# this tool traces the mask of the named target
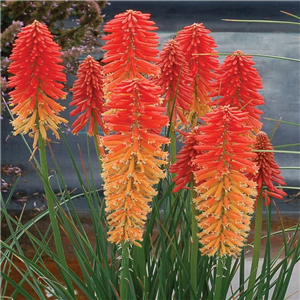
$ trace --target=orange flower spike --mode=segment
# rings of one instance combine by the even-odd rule
[[[155,132],[160,132],[163,126],[168,125],[168,118],[164,115],[166,108],[159,106],[161,89],[148,80],[133,79],[120,82],[115,88],[110,100],[107,104],[110,114],[105,113],[103,117],[106,124],[109,129],[116,132],[114,135],[102,137],[102,143],[108,151],[107,155],[103,158],[103,172],[104,186],[106,201],[106,211],[108,215],[108,222],[110,227],[109,236],[109,241],[115,243],[129,242],[138,245],[142,241],[143,229],[147,214],[151,210],[148,204],[157,193],[152,187],[166,174],[158,167],[166,163],[167,153],[161,150],[162,144],[168,143],[169,139],[160,136]],[[114,142],[119,140],[119,143]]]
[[[211,97],[217,97],[213,103],[213,105],[219,105],[223,106],[228,105],[236,107],[249,113],[249,116],[245,122],[246,126],[251,126],[253,131],[257,133],[260,129],[262,125],[260,121],[260,116],[263,112],[255,106],[264,105],[264,99],[258,92],[258,90],[263,88],[262,80],[256,68],[252,67],[256,64],[251,60],[252,56],[245,56],[239,49],[232,54],[226,57],[223,63],[216,72],[217,76],[217,80],[213,83],[214,91],[211,95]]]
[[[194,165],[198,168],[194,173],[194,177],[197,184],[195,189],[198,196],[193,199],[196,209],[201,212],[196,218],[202,231],[198,236],[202,245],[201,251],[203,255],[213,255],[218,252],[220,256],[229,255],[238,256],[242,246],[246,240],[250,227],[249,217],[253,214],[254,197],[257,195],[256,186],[253,182],[243,175],[246,164],[246,169],[255,174],[257,169],[251,150],[252,140],[244,135],[250,128],[243,124],[249,113],[242,112],[236,108],[228,106],[219,106],[212,113],[207,113],[203,120],[207,125],[201,127],[201,132],[196,137],[198,143],[194,147],[195,150],[202,151],[201,155],[196,156],[193,161]],[[211,243],[208,238],[211,235],[217,235],[216,243]]]
[[[94,58],[88,55],[79,67],[76,80],[73,87],[70,91],[73,91],[73,100],[69,105],[77,107],[69,113],[72,116],[80,115],[78,117],[72,125],[73,128],[72,133],[77,134],[85,125],[89,123],[89,128],[87,133],[89,136],[98,135],[98,129],[94,127],[97,123],[106,135],[108,131],[103,122],[101,114],[104,112],[103,101],[103,93],[102,88],[104,79],[102,67]]]
[[[104,73],[106,76],[106,83],[105,90],[109,92],[113,90],[117,83],[125,79],[144,78],[145,75],[150,76],[158,76],[159,72],[159,67],[153,63],[158,62],[158,55],[159,51],[155,49],[158,45],[159,38],[156,33],[152,32],[157,29],[154,22],[150,20],[150,14],[142,13],[140,11],[128,10],[125,12],[117,15],[104,26],[104,31],[110,34],[101,38],[106,41],[106,45],[101,48],[107,51],[102,62],[106,64],[104,67]]]
[[[169,168],[170,173],[175,173],[176,175],[173,180],[176,186],[173,190],[174,193],[182,189],[186,188],[186,184],[190,182],[192,178],[192,174],[197,170],[197,166],[193,162],[196,156],[201,154],[203,151],[198,151],[193,148],[198,142],[195,135],[199,134],[199,127],[195,127],[190,133],[186,133],[181,131],[178,131],[185,137],[184,144],[176,157],[176,162],[170,166],[170,170]]]
[[[191,74],[194,81],[194,94],[192,100],[192,110],[187,114],[188,122],[192,121],[193,123],[192,127],[195,127],[197,123],[198,117],[202,117],[205,113],[211,111],[210,105],[211,99],[209,95],[213,90],[211,83],[215,78],[214,70],[220,66],[216,55],[196,55],[201,54],[216,53],[215,49],[217,46],[213,38],[208,35],[212,32],[205,28],[202,23],[195,23],[185,27],[177,34],[176,40],[180,44],[181,48],[185,55],[185,60],[188,62]]]
[[[269,205],[270,203],[269,195],[275,198],[280,199],[287,195],[284,191],[274,186],[273,182],[282,185],[286,185],[279,169],[279,167],[275,160],[273,152],[256,152],[256,156],[253,160],[258,166],[258,171],[256,174],[248,173],[247,176],[249,179],[255,181],[257,184],[257,188],[258,196],[262,189],[265,184],[266,188],[263,192],[263,196],[266,200],[266,204]],[[273,147],[266,133],[262,131],[259,131],[256,137],[256,141],[253,147],[256,150],[268,150],[273,151]]]
[[[159,78],[154,82],[162,88],[162,95],[165,95],[164,100],[164,105],[169,104],[169,112],[171,113],[175,104],[173,116],[174,123],[175,123],[178,115],[181,124],[188,124],[188,123],[184,115],[191,108],[193,93],[193,79],[191,76],[188,64],[185,60],[184,53],[181,49],[178,41],[173,39],[168,41],[163,48],[160,54],[160,59],[158,66],[160,67],[161,73]]]
[[[53,40],[52,36],[46,25],[36,21],[23,28],[17,37],[10,59],[12,62],[7,70],[14,75],[9,78],[8,87],[16,88],[9,93],[12,99],[11,103],[15,106],[11,111],[18,116],[12,122],[14,129],[14,136],[20,133],[25,134],[30,132],[30,136],[34,137],[33,149],[37,144],[39,133],[41,133],[43,139],[48,141],[47,134],[47,129],[50,129],[59,140],[59,135],[57,131],[59,123],[67,123],[68,121],[57,115],[65,109],[55,101],[61,98],[65,99],[66,93],[62,91],[63,84],[59,82],[66,82],[66,75],[62,72],[63,66],[58,64],[62,62],[60,48]]]

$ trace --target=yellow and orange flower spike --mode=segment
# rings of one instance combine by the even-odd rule
[[[103,50],[107,50],[102,61],[105,65],[104,68],[104,72],[106,80],[105,93],[113,90],[117,83],[123,80],[137,78],[141,79],[147,76],[159,76],[159,67],[153,63],[158,62],[158,55],[159,51],[155,49],[158,45],[159,38],[155,32],[151,32],[157,29],[154,22],[149,19],[151,14],[141,13],[140,11],[128,10],[125,12],[117,15],[104,26],[104,31],[110,34],[101,38],[106,41],[106,45],[102,47]]]
[[[213,84],[215,90],[211,95],[211,97],[217,97],[213,104],[223,106],[228,105],[236,107],[249,113],[249,117],[246,120],[246,125],[252,127],[251,131],[257,133],[261,128],[262,124],[260,121],[260,115],[264,113],[255,106],[264,105],[264,99],[258,92],[258,90],[263,88],[262,80],[256,68],[253,67],[254,63],[251,56],[245,56],[239,49],[232,54],[226,57],[223,63],[216,72],[217,76],[217,80]],[[253,133],[250,137],[254,137]]]
[[[184,144],[176,157],[176,161],[169,169],[170,173],[175,173],[176,175],[172,181],[175,182],[176,186],[173,190],[174,193],[179,191],[187,187],[185,186],[194,178],[193,175],[194,172],[200,168],[194,163],[195,158],[203,153],[202,151],[196,150],[194,146],[198,145],[198,140],[197,142],[196,136],[200,134],[201,127],[195,127],[191,132],[187,133],[179,131],[184,137]]]
[[[33,23],[23,28],[17,37],[10,59],[12,62],[8,69],[9,73],[15,74],[9,80],[8,86],[16,88],[10,93],[14,107],[11,111],[18,116],[12,122],[14,129],[14,135],[27,133],[34,138],[33,147],[35,149],[40,133],[44,141],[48,140],[47,131],[49,128],[59,140],[59,137],[57,130],[60,123],[67,123],[67,120],[59,116],[59,112],[66,109],[56,102],[60,98],[65,98],[66,93],[62,91],[63,84],[59,82],[66,82],[66,75],[62,72],[63,66],[58,64],[62,62],[60,48],[53,40],[52,36],[46,25],[42,24],[35,20]]]
[[[197,125],[198,118],[203,116],[207,112],[211,111],[210,103],[212,98],[209,95],[213,90],[211,83],[214,78],[215,80],[214,70],[220,65],[215,55],[207,55],[210,53],[216,53],[215,49],[217,46],[212,36],[208,35],[212,32],[205,28],[202,23],[195,23],[185,27],[178,34],[176,38],[180,45],[185,55],[185,58],[189,65],[190,69],[191,75],[194,80],[193,89],[194,87],[194,93],[192,101],[192,109],[187,115],[188,121],[192,123],[192,128]],[[198,54],[206,54],[204,55],[196,55]]]
[[[167,153],[161,150],[162,144],[168,143],[169,139],[159,135],[162,128],[168,124],[168,118],[164,113],[167,108],[160,106],[160,99],[161,89],[149,80],[134,79],[121,81],[115,89],[110,100],[107,104],[108,108],[115,113],[104,114],[104,120],[108,128],[116,134],[103,137],[102,142],[109,152],[103,159],[103,167],[104,193],[106,200],[106,211],[108,215],[110,242],[120,244],[124,242],[129,242],[139,246],[142,238],[146,216],[150,211],[149,203],[157,192],[153,187],[160,179],[166,176],[159,166],[166,163]]]
[[[79,67],[76,80],[73,87],[70,91],[73,91],[73,100],[69,105],[77,107],[69,113],[72,116],[79,115],[72,125],[73,129],[71,133],[76,134],[87,124],[89,124],[87,134],[90,136],[98,135],[99,131],[97,126],[98,124],[104,133],[109,133],[103,122],[101,114],[104,113],[103,100],[103,90],[102,90],[104,82],[103,68],[92,56],[88,55]]]
[[[279,167],[275,160],[273,152],[256,152],[256,157],[252,160],[258,165],[258,171],[256,174],[250,173],[246,176],[257,183],[257,188],[258,196],[262,191],[262,196],[263,196],[268,206],[270,204],[270,200],[269,196],[279,199],[283,199],[283,197],[288,195],[284,191],[274,186],[273,182],[277,183],[281,185],[286,185],[279,169]],[[254,150],[265,150],[274,151],[273,147],[266,133],[262,131],[258,132],[256,137],[256,141],[253,147]]]
[[[183,113],[190,111],[192,102],[193,92],[193,79],[191,76],[188,64],[185,60],[184,54],[180,47],[179,43],[175,39],[167,41],[160,54],[160,60],[158,64],[160,68],[160,77],[154,82],[162,88],[162,95],[165,95],[164,100],[164,105],[169,104],[169,114],[173,113],[172,119],[175,124],[178,116],[179,118],[179,123],[187,125],[188,123]]]
[[[194,176],[197,184],[196,191],[198,196],[194,198],[195,208],[201,212],[196,218],[199,226],[202,230],[199,234],[200,242],[202,245],[201,251],[203,255],[213,255],[217,253],[221,256],[238,256],[248,235],[250,228],[250,220],[254,210],[254,204],[257,193],[256,188],[256,183],[245,176],[245,173],[257,173],[256,163],[251,160],[256,154],[251,151],[252,140],[244,135],[250,129],[242,123],[248,117],[248,113],[242,112],[235,108],[227,106],[219,106],[213,112],[207,113],[203,120],[208,124],[201,127],[201,132],[197,137],[199,144],[193,148],[199,151],[205,151],[194,159],[194,164],[198,166],[199,170],[194,171]]]

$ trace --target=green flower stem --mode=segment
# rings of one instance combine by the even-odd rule
[[[55,202],[53,198],[54,193],[50,187],[49,180],[48,167],[45,142],[40,133],[38,141],[40,162],[45,194],[48,204],[49,215],[53,232],[54,239],[57,253],[62,268],[58,268],[67,286],[68,292],[72,293],[73,299],[77,299],[74,293],[74,289],[70,278],[65,270],[68,268],[64,252],[63,245],[61,238],[58,221],[57,221],[55,208]]]
[[[170,152],[171,162],[172,164],[175,163],[176,159],[176,138],[175,129],[175,125],[172,121],[171,126],[170,138],[171,140],[170,148]],[[174,176],[175,178],[175,174],[173,174]]]
[[[130,243],[126,242],[122,245],[122,256],[121,269],[120,288],[120,299],[123,300],[128,300],[130,299],[129,294],[130,274],[129,267],[130,251],[129,244]]]
[[[225,296],[227,295],[222,295],[222,286],[223,278],[224,264],[223,257],[218,257],[217,259],[218,261],[217,270],[215,286],[215,295],[213,299],[220,300],[224,298],[224,296],[227,297]]]
[[[100,151],[97,137],[99,135],[98,124],[95,117],[94,118],[94,137],[93,135],[94,143],[95,147],[97,156],[98,159],[101,172],[102,172],[102,164]]]
[[[175,126],[174,122],[171,122],[170,129],[170,160],[171,164],[174,164],[176,161],[176,143]],[[170,207],[170,212],[167,208],[165,211],[167,214],[172,213],[173,215],[173,220],[177,220],[179,215],[179,213],[177,209],[175,208],[178,208],[177,201],[177,197],[172,193],[170,193],[169,200],[170,198],[170,203],[169,201]],[[176,175],[175,173],[170,173],[170,180],[171,180],[170,184],[172,184],[173,179],[177,176]]]
[[[192,237],[191,254],[190,275],[190,280],[192,289],[196,295],[198,281],[197,278],[198,256],[198,252],[199,246],[197,234],[198,230],[196,219],[196,210],[195,205],[193,201],[193,199],[196,195],[195,191],[194,190],[194,180],[191,180],[191,185],[190,200],[191,208],[192,228]],[[191,299],[196,299],[196,298],[192,292],[191,295]]]
[[[96,151],[97,156],[100,162],[101,162],[100,157],[100,152],[98,142],[97,135],[95,135],[93,136],[94,142],[94,143]]]
[[[263,205],[263,201],[262,192],[261,192],[258,198],[256,207],[255,222],[254,240],[254,244],[251,269],[249,281],[248,286],[248,290],[249,292],[246,297],[246,300],[252,300],[256,278],[259,260],[260,254],[261,243],[262,227]]]
[[[170,122],[169,132],[170,144],[170,160],[172,164],[175,163],[176,159],[176,137],[175,126],[175,122],[173,122],[173,116],[175,108],[178,88],[179,83],[178,83],[174,98],[175,99],[170,99],[168,106],[168,115]],[[176,174],[172,174],[172,178],[174,178]]]
[[[242,250],[240,260],[240,269],[239,278],[240,286],[239,284],[240,296],[240,300],[243,300],[244,298],[243,294],[244,296],[245,280],[245,246]]]

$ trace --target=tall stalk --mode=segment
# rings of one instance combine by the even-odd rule
[[[225,260],[223,257],[218,257],[217,260],[218,261],[217,268],[216,278],[215,285],[215,294],[213,299],[217,300],[217,299],[219,300],[224,298],[222,294],[222,282],[224,282],[223,277],[224,266]],[[225,296],[226,298],[226,295]]]
[[[194,184],[194,180],[191,180],[191,184],[190,189],[191,187],[190,198],[191,211],[192,225],[192,238],[191,251],[190,272],[190,280],[192,289],[195,293],[191,293],[191,299],[196,299],[197,291],[197,287],[198,281],[197,277],[198,259],[198,250],[199,246],[197,234],[198,229],[197,225],[195,204],[193,202],[193,198],[195,197]]]
[[[96,152],[101,172],[102,172],[102,166],[101,155],[99,147],[99,145],[97,137],[99,134],[98,124],[96,120],[96,118],[94,118],[94,133],[93,138]],[[93,111],[92,116],[94,116],[94,112]]]
[[[128,300],[130,299],[129,294],[130,276],[129,265],[130,251],[129,244],[128,242],[124,242],[122,246],[122,255],[121,260],[122,258],[121,268],[120,287],[120,296],[121,300]]]
[[[173,121],[173,116],[175,105],[175,101],[176,97],[175,95],[174,101],[170,100],[168,106],[168,115],[170,122],[168,133],[168,137],[170,138],[170,146],[169,150],[170,156],[170,160],[171,164],[174,164],[176,160],[176,139],[175,124]],[[174,213],[174,219],[177,219],[178,215],[178,214],[177,210],[174,210],[176,206],[176,199],[173,194],[174,193],[171,193],[169,198],[170,202],[169,201],[170,207],[170,211],[166,208],[164,209],[166,214],[165,213],[165,218],[170,212]],[[171,181],[175,178],[176,174],[170,173],[169,173]]]
[[[261,244],[262,225],[263,209],[263,198],[262,193],[261,191],[257,201],[255,217],[255,221],[254,242],[254,246],[253,251],[252,262],[248,287],[248,293],[246,297],[246,300],[251,300],[253,299],[254,289],[256,278],[259,261]]]
[[[169,132],[170,144],[170,160],[172,164],[176,161],[176,141],[175,122],[173,121],[173,117],[175,106],[175,102],[177,94],[177,90],[174,99],[170,99],[168,106],[168,115],[170,122]],[[171,174],[172,179],[176,176],[175,174]]]
[[[66,270],[68,269],[67,262],[65,256],[63,245],[61,238],[58,222],[55,209],[55,202],[54,198],[55,196],[50,186],[49,179],[47,158],[45,142],[40,133],[39,135],[38,144],[39,148],[39,152],[41,171],[43,179],[43,183],[44,187],[46,200],[47,200],[49,215],[53,232],[54,240],[57,252],[58,257],[62,268],[58,268],[67,286],[68,291],[73,295],[73,299],[77,299],[74,293],[74,289],[70,278]]]

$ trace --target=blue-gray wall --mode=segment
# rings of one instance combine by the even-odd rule
[[[115,14],[123,12],[127,9],[140,10],[145,13],[151,13],[151,18],[159,26],[160,47],[180,29],[195,22],[203,22],[205,27],[212,31],[212,35],[218,45],[217,51],[221,53],[230,53],[238,49],[248,54],[274,55],[299,59],[299,26],[270,24],[224,22],[224,18],[297,21],[279,11],[286,11],[296,15],[300,15],[299,1],[231,1],[112,1],[103,11],[106,21],[110,20]],[[263,117],[279,119],[300,124],[299,95],[299,63],[283,60],[258,57],[253,57],[263,81],[264,88],[261,92],[265,99],[266,105],[261,108],[264,112]],[[1,164],[18,166],[27,174],[21,177],[18,190],[30,195],[43,190],[40,181],[28,159],[30,155],[20,136],[14,137],[11,134],[12,127],[9,123],[10,117],[5,111],[1,125]],[[92,151],[92,167],[97,185],[101,188],[100,172],[94,150],[93,140],[84,134],[74,136],[65,128],[67,139],[80,166],[79,145],[87,163],[87,139]],[[53,139],[52,147],[69,189],[77,188],[81,190],[64,144]],[[285,124],[281,124],[275,134],[273,141],[274,146],[278,145],[299,143],[300,132],[299,127]],[[291,167],[300,166],[299,155],[276,154],[277,161],[281,167]],[[289,186],[300,186],[299,180],[300,176],[299,170],[284,170],[281,171]],[[68,109],[61,115],[70,120],[70,124],[75,120],[69,116],[71,95],[68,95],[67,99],[61,102]],[[263,130],[270,134],[276,123],[273,121],[263,120]],[[68,75],[68,86],[73,85],[74,75]],[[49,158],[49,169],[55,169],[51,158]],[[50,182],[57,188],[56,181],[54,175]],[[31,146],[33,139],[26,138]],[[95,58],[99,58],[100,53],[94,53]],[[299,150],[299,146],[287,149]],[[221,55],[220,60],[225,59]]]

